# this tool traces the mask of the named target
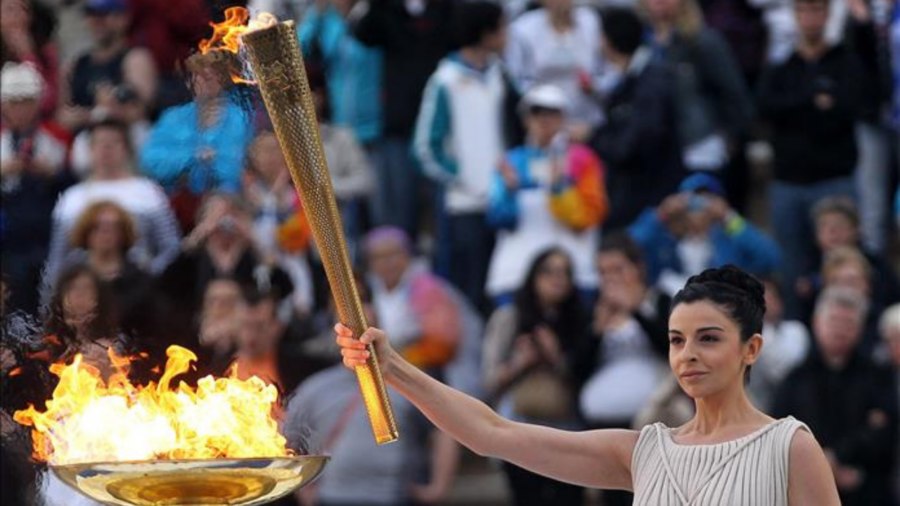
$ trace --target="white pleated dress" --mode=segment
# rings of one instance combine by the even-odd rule
[[[671,429],[660,423],[643,427],[632,457],[632,472],[635,495],[634,506],[788,506],[788,481],[789,455],[792,438],[797,429],[810,430],[802,423],[789,416],[771,423],[746,436],[720,444],[698,445],[682,445],[674,442]]]

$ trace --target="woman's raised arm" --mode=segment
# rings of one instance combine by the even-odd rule
[[[583,432],[565,431],[541,426],[512,422],[498,415],[484,403],[451,388],[434,379],[407,362],[391,348],[383,331],[373,328],[368,329],[359,340],[354,339],[351,331],[339,323],[335,328],[345,364],[349,369],[364,364],[368,356],[365,345],[374,343],[380,366],[387,383],[407,398],[439,428],[479,455],[502,459],[518,466],[560,481],[593,488],[632,490],[631,458],[638,436],[638,432],[625,430],[603,430]]]

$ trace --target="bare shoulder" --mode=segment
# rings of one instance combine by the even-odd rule
[[[826,506],[840,506],[840,501],[838,495],[831,468],[820,445],[811,433],[804,428],[796,430],[790,444],[789,459],[789,506],[819,505]]]

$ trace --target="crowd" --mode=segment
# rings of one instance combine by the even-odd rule
[[[568,429],[634,427],[661,420],[673,427],[690,418],[693,407],[666,369],[668,307],[677,288],[707,267],[737,264],[766,285],[765,345],[747,386],[756,405],[774,416],[793,416],[809,425],[828,456],[845,506],[900,506],[900,4],[892,0],[251,0],[60,0],[0,0],[2,130],[0,135],[2,290],[0,358],[2,505],[71,505],[75,499],[40,478],[40,467],[29,460],[28,432],[11,420],[11,413],[49,397],[53,384],[48,365],[83,353],[88,363],[104,364],[106,349],[146,354],[131,373],[146,381],[171,344],[187,346],[200,356],[195,375],[222,374],[235,362],[242,377],[256,375],[278,386],[285,401],[280,423],[293,447],[333,457],[319,484],[279,503],[326,506],[434,504],[446,496],[457,470],[461,450],[401,398],[391,398],[403,436],[400,443],[376,450],[352,376],[341,368],[331,329],[337,318],[311,229],[257,90],[232,83],[223,60],[200,55],[194,50],[228,6],[243,5],[295,20],[348,248],[369,323],[381,327],[409,361],[456,388],[487,401],[506,417]],[[512,499],[517,506],[585,504],[585,490],[503,464]],[[631,505],[629,494],[612,492],[602,496],[604,506]]]

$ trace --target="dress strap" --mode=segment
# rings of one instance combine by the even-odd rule
[[[662,432],[662,427],[660,423],[655,423],[654,427],[656,431],[657,442],[660,452],[661,459],[668,479],[683,505],[688,506],[689,503],[677,480],[676,479],[671,467],[665,445],[664,444]]]

